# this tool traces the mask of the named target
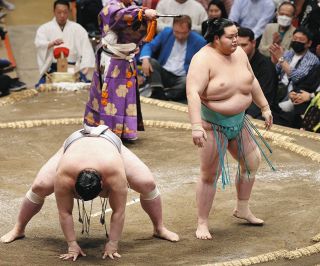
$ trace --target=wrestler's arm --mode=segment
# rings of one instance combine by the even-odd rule
[[[74,194],[73,190],[74,186],[74,181],[68,173],[58,171],[54,186],[54,190],[58,209],[60,225],[68,245],[68,253],[60,255],[60,258],[64,260],[73,259],[71,260],[75,261],[79,255],[85,256],[84,252],[81,249],[76,240],[76,236],[74,228],[74,224],[72,214],[74,199]]]
[[[112,259],[115,257],[120,257],[118,250],[118,244],[123,230],[125,215],[125,211],[127,195],[127,183],[124,171],[120,173],[118,170],[116,174],[115,172],[111,178],[109,175],[108,179],[112,182],[108,184],[109,196],[109,203],[112,210],[112,214],[110,220],[110,224],[109,239],[105,246],[105,250],[104,252],[103,259],[108,257]]]
[[[200,110],[201,110],[201,99],[200,97],[208,85],[209,81],[209,68],[207,64],[207,59],[205,58],[205,54],[202,48],[193,58],[190,64],[187,76],[186,93],[187,93],[188,105],[189,116],[192,126],[192,131],[193,141],[196,146],[202,147],[206,138],[206,134],[202,127],[202,122]]]
[[[261,110],[262,115],[265,119],[265,123],[266,129],[268,129],[272,126],[273,122],[273,119],[269,104],[257,79],[254,75],[253,71],[249,62],[248,60],[247,63],[248,68],[254,77],[252,85],[252,93],[251,91],[253,101]]]

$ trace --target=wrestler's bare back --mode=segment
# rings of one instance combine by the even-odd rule
[[[97,170],[102,176],[104,187],[108,187],[114,183],[118,183],[119,179],[125,179],[124,167],[122,157],[115,146],[104,138],[90,137],[82,138],[71,144],[66,152],[62,155],[57,168],[57,175],[63,175],[71,177],[72,179],[76,179],[80,171],[87,168],[91,168]],[[103,198],[108,196],[108,192],[104,188],[100,194]],[[126,180],[121,180],[121,183],[126,183]]]
[[[252,97],[251,92],[253,87],[254,75],[249,65],[249,62],[244,51],[239,47],[229,56],[224,55],[215,50],[211,45],[207,45],[200,50],[195,56],[192,63],[196,65],[190,67],[190,71],[194,71],[197,73],[189,73],[190,77],[196,74],[197,78],[191,86],[198,86],[198,90],[203,91],[200,95],[201,101],[212,110],[220,113],[224,115],[230,115],[237,114],[246,110],[252,101]],[[201,78],[203,82],[196,82]]]

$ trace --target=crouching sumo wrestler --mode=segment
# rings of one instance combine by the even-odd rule
[[[61,227],[68,245],[68,252],[59,257],[64,260],[72,259],[74,261],[80,256],[85,256],[85,254],[77,243],[72,214],[74,198],[86,201],[97,197],[108,198],[112,213],[110,220],[109,236],[104,249],[103,259],[107,257],[111,258],[120,257],[118,250],[118,244],[123,229],[128,185],[140,194],[141,206],[149,216],[154,226],[154,236],[175,242],[179,240],[178,235],[166,229],[163,224],[161,199],[152,174],[147,166],[136,156],[123,145],[118,137],[109,130],[107,126],[100,126],[93,128],[88,128],[74,132],[65,142],[63,146],[40,170],[36,177],[21,206],[17,221],[13,229],[1,238],[1,242],[8,243],[24,237],[25,227],[35,214],[39,212],[43,205],[45,197],[55,192]]]

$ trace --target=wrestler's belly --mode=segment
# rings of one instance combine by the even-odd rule
[[[201,98],[202,103],[208,107],[210,109],[223,115],[233,115],[238,114],[245,111],[250,105],[252,102],[252,98],[251,94],[236,94],[226,99],[220,100],[212,100],[211,101],[209,97],[203,98]]]

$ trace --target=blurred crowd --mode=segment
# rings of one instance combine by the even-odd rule
[[[19,91],[25,89],[27,87],[25,83],[20,81],[16,74],[17,73],[13,73],[15,66],[14,62],[12,62],[7,58],[0,58],[0,97],[5,96],[10,94],[10,92]],[[0,25],[1,25],[1,20],[7,15],[7,11],[12,11],[15,9],[15,5],[5,0],[0,0]],[[0,42],[4,42],[6,38],[7,32],[4,26],[1,26],[0,27]]]

